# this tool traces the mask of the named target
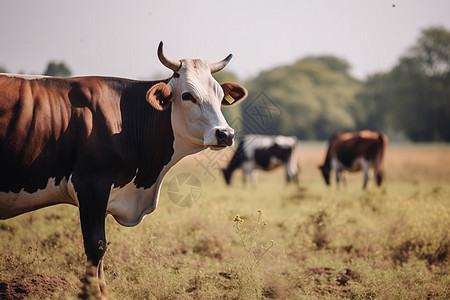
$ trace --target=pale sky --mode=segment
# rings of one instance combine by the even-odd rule
[[[216,1],[210,0],[165,0],[161,1],[143,0],[80,0],[74,1],[52,0],[0,0],[0,64],[10,72],[42,73],[50,60],[62,61],[69,66],[74,76],[83,75],[103,75],[141,79],[153,79],[159,74],[164,76],[169,74],[157,59],[156,52],[159,41],[164,41],[165,53],[174,58],[202,58],[212,62],[220,60],[233,52],[234,58],[227,68],[243,80],[256,76],[262,71],[278,66],[290,64],[308,55],[335,55],[348,61],[352,67],[351,74],[361,79],[376,72],[390,70],[410,46],[414,45],[422,29],[432,26],[443,26],[450,31],[450,0],[313,0],[309,1],[257,0],[253,1],[239,0]]]

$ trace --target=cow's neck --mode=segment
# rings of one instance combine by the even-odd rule
[[[240,163],[239,165],[236,161],[232,160],[228,166],[224,169],[225,174],[227,174],[227,176],[231,176],[232,173],[239,167],[240,167]]]
[[[245,149],[244,142],[241,142],[238,147],[229,164],[225,170],[225,173],[231,176],[232,172],[236,169],[240,167],[241,167],[243,160],[247,159],[247,154],[245,153]]]
[[[108,213],[112,214],[119,223],[126,226],[134,226],[141,222],[144,216],[152,212],[157,206],[159,199],[161,184],[169,169],[185,156],[201,151],[205,146],[189,144],[182,136],[178,136],[173,133],[171,119],[171,114],[170,110],[162,112],[152,110],[151,113],[145,115],[145,118],[133,123],[138,124],[136,130],[138,137],[129,136],[129,142],[135,144],[135,151],[136,161],[134,178],[126,184],[119,187],[112,187],[110,198],[108,204]]]
[[[149,121],[144,122],[144,126],[147,130],[141,136],[137,146],[138,151],[137,156],[138,157],[137,164],[136,183],[138,187],[148,188],[155,183],[163,168],[166,165],[173,159],[174,153],[174,138],[170,121],[170,116],[165,112],[152,117]]]
[[[331,147],[330,146],[329,149],[328,148],[324,164],[323,165],[328,168],[331,168],[332,151]]]

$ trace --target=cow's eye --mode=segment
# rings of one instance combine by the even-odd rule
[[[187,92],[184,92],[182,95],[182,99],[185,101],[191,101],[195,103],[196,101],[194,97],[193,97],[191,93]]]

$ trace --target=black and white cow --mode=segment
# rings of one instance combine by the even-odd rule
[[[242,170],[244,183],[246,182],[246,177],[250,178],[251,183],[255,184],[255,169],[260,169],[266,171],[272,170],[281,166],[285,167],[287,183],[293,182],[298,184],[299,168],[299,160],[300,144],[298,140],[295,136],[283,136],[281,135],[275,136],[247,134],[241,139],[237,149],[227,167],[222,170],[227,184],[230,185],[232,175],[235,170],[240,168]]]
[[[107,294],[102,262],[107,244],[105,234],[105,215],[110,214],[123,226],[135,226],[157,207],[161,184],[166,172],[184,156],[198,152],[208,147],[215,150],[224,148],[233,144],[234,131],[227,123],[220,110],[221,104],[226,106],[237,103],[247,96],[246,88],[234,83],[218,83],[211,74],[224,68],[231,59],[231,55],[216,64],[197,59],[174,60],[164,55],[161,41],[157,51],[160,62],[174,72],[172,78],[156,81],[140,81],[118,78],[96,77],[59,78],[11,75],[5,74],[0,75],[0,219],[6,219],[40,208],[60,203],[68,203],[79,207],[81,226],[88,263],[87,274],[97,274],[96,290],[98,297]]]

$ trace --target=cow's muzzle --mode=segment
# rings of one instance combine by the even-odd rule
[[[230,146],[233,144],[234,134],[232,131],[226,130],[221,130],[217,129],[215,134],[217,139],[217,146],[221,147]]]

